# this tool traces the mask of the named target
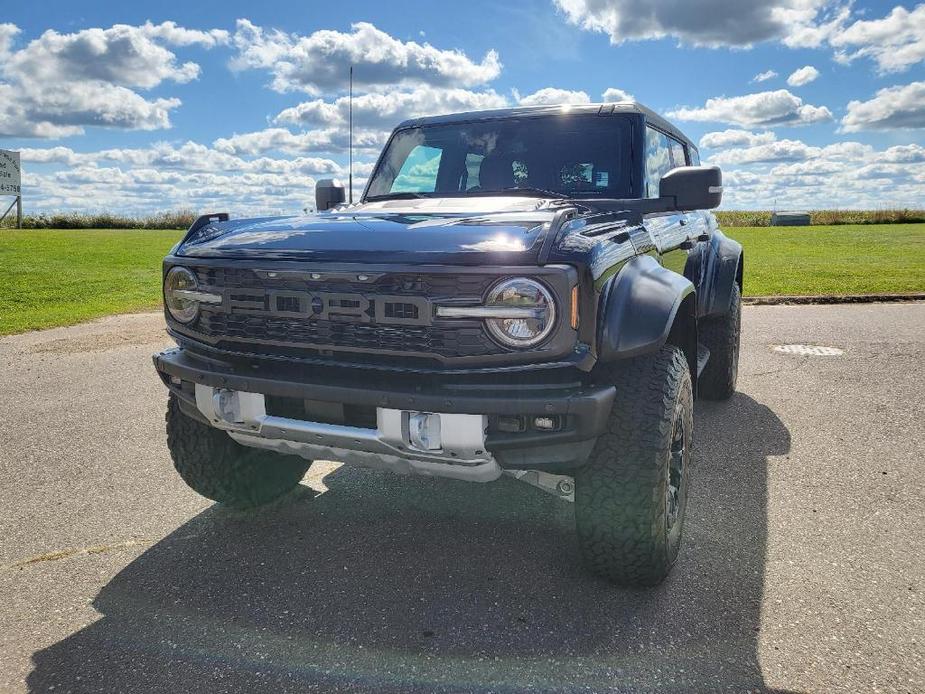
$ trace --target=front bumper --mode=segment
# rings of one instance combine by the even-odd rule
[[[379,381],[363,372],[331,374],[329,369],[260,365],[244,366],[203,357],[179,347],[154,354],[154,364],[166,386],[178,397],[185,413],[211,425],[226,429],[240,443],[307,457],[388,468],[399,471],[485,481],[496,478],[503,469],[533,469],[562,474],[586,461],[598,436],[604,432],[615,395],[614,386],[589,386],[577,381],[539,383],[531,380],[478,386],[463,382],[448,383],[406,375],[398,380]],[[221,390],[376,409],[376,427],[357,427],[270,416],[264,411],[232,424],[212,415],[206,400]],[[466,418],[452,419],[453,414],[483,417],[482,440],[472,439],[438,453],[409,450],[400,440],[399,426],[384,421],[409,411],[448,414],[448,424],[454,431],[473,422]],[[557,417],[564,423],[560,431],[527,431],[508,433],[486,429],[489,422],[502,415]],[[263,407],[263,398],[254,401]]]

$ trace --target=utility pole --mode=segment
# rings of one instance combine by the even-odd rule
[[[349,85],[348,108],[348,118],[349,140],[348,146],[349,152],[349,168],[348,179],[349,203],[353,204],[353,131],[352,108],[353,84],[353,66],[351,65],[349,71]]]

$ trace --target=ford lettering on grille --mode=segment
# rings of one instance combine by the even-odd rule
[[[377,295],[369,297],[356,293],[312,292],[285,290],[238,288],[227,288],[222,291],[223,301],[216,309],[233,314],[247,314],[339,322],[372,323],[388,325],[431,325],[433,312],[430,301],[421,297],[393,295]]]

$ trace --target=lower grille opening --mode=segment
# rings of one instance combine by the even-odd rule
[[[375,429],[377,425],[376,408],[372,406],[354,405],[278,396],[266,395],[265,400],[266,411],[268,415],[321,423],[351,426],[362,428]]]

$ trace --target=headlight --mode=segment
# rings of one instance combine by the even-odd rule
[[[556,312],[554,299],[549,291],[539,282],[525,278],[515,278],[500,282],[490,291],[486,304],[489,310],[500,311],[510,309],[508,313],[517,315],[510,317],[487,319],[486,324],[492,336],[504,345],[521,348],[527,348],[538,344],[548,337],[555,327]]]
[[[166,307],[173,318],[182,323],[190,323],[196,318],[199,310],[199,302],[191,297],[196,295],[198,287],[198,282],[195,275],[186,268],[177,266],[170,269],[167,274],[164,283],[164,295]]]

